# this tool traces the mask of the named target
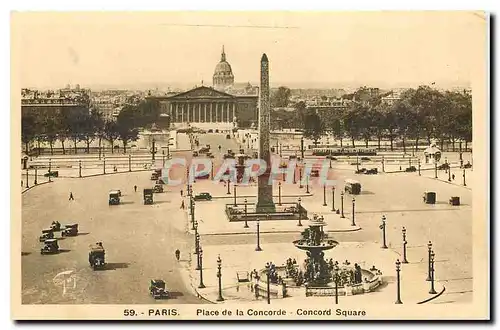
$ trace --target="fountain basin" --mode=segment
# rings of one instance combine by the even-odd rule
[[[314,245],[308,244],[308,241],[304,239],[300,239],[302,240],[297,240],[292,243],[298,248],[302,250],[308,251],[315,250],[329,250],[335,247],[339,244],[337,241],[331,240],[325,240],[321,243],[318,245]]]

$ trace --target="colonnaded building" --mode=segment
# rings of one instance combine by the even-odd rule
[[[220,129],[224,130],[231,129],[235,127],[249,127],[257,124],[258,118],[258,88],[252,86],[248,83],[243,85],[234,83],[234,77],[231,66],[227,61],[225,52],[223,47],[220,62],[216,65],[213,77],[213,86],[209,87],[205,86],[201,86],[172,96],[153,96],[149,98],[159,101],[162,113],[168,115],[172,126],[178,128],[190,126],[206,129]]]

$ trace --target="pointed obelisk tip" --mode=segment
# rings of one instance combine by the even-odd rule
[[[268,62],[268,59],[266,54],[265,53],[262,55],[261,62]]]

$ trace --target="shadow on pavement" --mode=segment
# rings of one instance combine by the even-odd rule
[[[90,234],[89,232],[80,232],[79,231],[78,236],[84,236]]]
[[[169,291],[169,299],[178,299],[176,298],[181,297],[185,295],[181,292],[175,291]]]
[[[154,204],[160,204],[171,203],[171,201],[155,201]]]
[[[120,201],[120,205],[124,205],[133,204],[135,203],[132,201]]]
[[[112,270],[128,268],[129,264],[130,263],[106,263],[104,268],[101,270]]]
[[[374,193],[370,191],[369,191],[364,190],[360,192],[360,195],[373,195],[376,193]]]
[[[21,256],[26,256],[31,254],[31,252],[21,252]]]

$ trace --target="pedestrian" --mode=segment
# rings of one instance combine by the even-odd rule
[[[452,180],[455,180],[455,174],[452,174]]]
[[[70,192],[69,200],[74,200],[74,198],[72,192]]]
[[[134,191],[137,192],[137,187],[138,186],[134,185]]]
[[[178,262],[180,259],[180,250],[178,249],[176,249],[175,254],[175,256]]]
[[[23,180],[21,180],[21,187],[23,187]]]
[[[181,209],[185,209],[185,204],[184,200],[182,200],[181,205],[180,209],[181,207]]]
[[[183,197],[183,190],[181,188],[180,193],[181,197]]]

